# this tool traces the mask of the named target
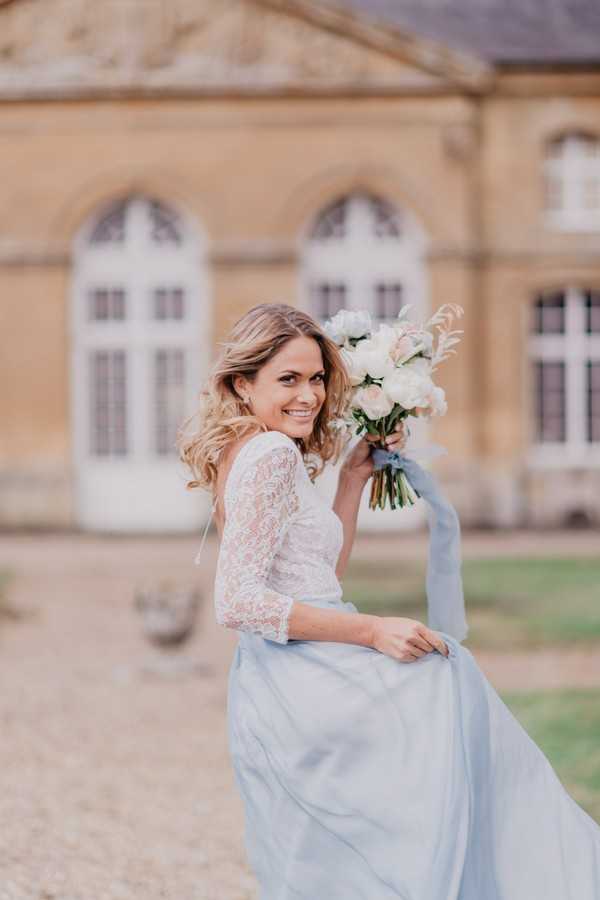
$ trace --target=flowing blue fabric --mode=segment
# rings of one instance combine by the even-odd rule
[[[378,470],[386,466],[404,471],[410,484],[427,503],[427,512],[430,534],[426,582],[429,628],[443,631],[461,641],[468,635],[468,626],[466,621],[461,566],[460,525],[458,516],[453,506],[443,495],[435,478],[406,453],[379,448],[374,448],[372,452],[374,468]],[[443,448],[432,446],[434,452]]]
[[[461,640],[466,631],[460,569],[459,529],[456,514],[432,478],[404,453],[395,459],[428,505],[431,530],[427,581],[430,622],[448,645],[448,657],[435,650],[407,663],[367,646],[342,642],[296,639],[281,644],[248,631],[241,632],[229,673],[227,704],[228,737],[233,769],[245,812],[244,836],[248,859],[259,885],[258,900],[600,900],[600,828],[566,791],[547,758],[508,709]],[[322,535],[335,525],[335,514],[314,494],[299,509],[292,525],[304,539],[303,563],[320,571],[327,547]],[[354,616],[360,610],[336,591],[328,593],[316,577],[314,583],[294,592],[294,600]],[[271,577],[279,575],[276,557]]]

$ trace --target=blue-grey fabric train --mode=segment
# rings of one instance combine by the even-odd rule
[[[484,675],[471,652],[451,633],[438,629],[449,649],[448,658],[436,650],[408,663],[358,644],[289,638],[289,612],[296,601],[356,616],[358,607],[344,600],[334,567],[344,540],[343,523],[311,484],[296,444],[286,434],[270,431],[251,438],[234,458],[225,487],[225,522],[215,580],[215,604],[218,622],[241,632],[229,673],[227,708],[229,746],[236,781],[244,807],[246,850],[259,886],[259,900],[600,900],[600,827],[568,794],[545,755],[527,734]]]
[[[428,604],[428,624],[432,629],[444,631],[462,642],[468,634],[468,626],[466,621],[461,568],[460,527],[459,518],[453,506],[443,495],[434,477],[408,456],[399,452],[376,448],[372,452],[375,470],[388,465],[404,471],[411,485],[427,503],[427,513],[430,535],[426,582],[426,589]]]

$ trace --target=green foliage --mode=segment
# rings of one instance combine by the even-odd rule
[[[503,693],[502,698],[513,714],[546,755],[566,789],[591,817],[600,823],[600,690],[589,689],[523,693]]]
[[[600,561],[592,559],[558,558],[496,558],[490,559],[466,560],[463,564],[463,579],[470,632],[466,642],[470,646],[503,649],[524,649],[551,645],[600,643]],[[344,599],[353,602],[360,611],[384,615],[409,616],[426,620],[425,561],[404,563],[358,561],[350,564],[344,582]]]
[[[14,576],[13,572],[7,569],[0,569],[0,623],[5,619],[17,619],[21,617],[21,613],[12,606],[8,598],[8,588]]]

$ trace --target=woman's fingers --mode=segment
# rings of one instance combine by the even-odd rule
[[[404,421],[396,423],[394,430],[391,434],[386,437],[385,442],[388,447],[394,447],[398,446],[403,447],[406,441],[406,433]]]
[[[428,638],[434,645],[436,649],[445,656],[448,656],[449,650],[445,642],[434,632],[427,628],[427,634]]]
[[[424,637],[420,633],[408,639],[410,644],[421,649],[426,652],[430,652],[434,649],[434,645]]]
[[[384,442],[388,447],[399,445],[403,446],[406,440],[408,428],[405,425],[404,420],[396,423],[392,432],[384,438]],[[365,434],[364,436],[368,442],[379,442],[381,439],[379,435],[369,434]]]

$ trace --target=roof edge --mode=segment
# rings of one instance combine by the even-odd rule
[[[364,14],[349,10],[334,0],[334,4],[324,6],[313,0],[252,0],[257,4],[275,11],[295,16],[339,36],[349,38],[395,59],[407,60],[431,74],[444,78],[453,84],[474,93],[484,93],[490,89],[495,75],[495,66],[482,57],[470,52],[450,48],[444,43],[420,37],[391,25],[386,25]]]

